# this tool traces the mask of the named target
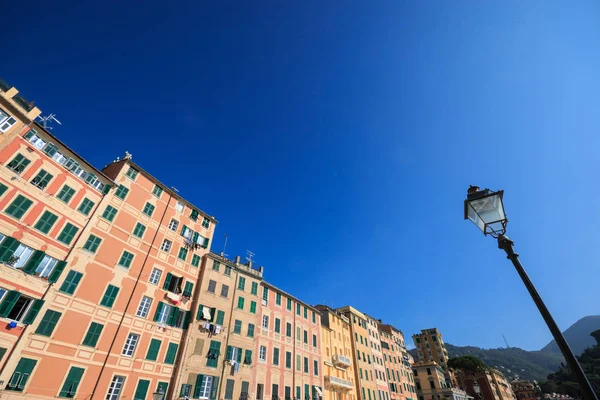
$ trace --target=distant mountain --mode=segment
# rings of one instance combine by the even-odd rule
[[[562,355],[549,352],[533,351],[528,351],[518,348],[481,349],[482,348],[471,346],[456,346],[446,343],[446,347],[450,357],[454,357],[466,355],[472,355],[481,359],[484,363],[501,371],[511,380],[515,378],[530,380],[545,380],[547,375],[557,370],[563,360]],[[416,352],[413,348],[410,352],[416,360]]]
[[[590,334],[590,333],[600,329],[600,315],[593,316],[587,316],[580,319],[563,332],[564,336],[572,350],[577,355],[581,355],[586,348],[594,346],[596,343],[594,339]],[[554,340],[553,340],[540,350],[546,352],[560,354],[558,346]]]

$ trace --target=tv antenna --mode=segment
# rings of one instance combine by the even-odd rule
[[[502,336],[506,345],[507,349],[511,347],[509,345],[506,338],[502,332]]]
[[[248,262],[252,262],[254,260],[252,259],[255,255],[256,254],[250,251],[251,250],[246,250],[247,256],[246,255],[246,259]]]
[[[55,122],[62,126],[62,123],[56,118],[56,114],[52,113],[48,114],[50,115],[44,116],[39,116],[38,118],[40,119],[42,127],[45,129],[50,130],[54,128],[47,125],[50,123]]]
[[[227,244],[228,236],[225,232],[224,234],[225,238],[222,254],[223,258],[226,258],[227,256],[227,254],[225,252]]]

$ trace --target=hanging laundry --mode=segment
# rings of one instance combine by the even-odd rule
[[[215,334],[219,334],[221,331],[223,327],[220,325],[216,325],[215,328]]]
[[[235,373],[237,373],[239,369],[239,364],[235,361],[231,362],[233,363],[233,368]]]

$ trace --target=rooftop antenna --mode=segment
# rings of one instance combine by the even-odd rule
[[[255,254],[256,253],[251,252],[250,250],[246,250],[247,254],[246,259],[248,262],[252,262],[254,260],[252,259]]]
[[[174,191],[172,192],[179,193],[179,190],[173,186],[172,185],[171,190]]]
[[[222,254],[223,258],[226,258],[227,256],[227,254],[225,252],[227,244],[228,236],[225,232],[224,234],[225,238]]]
[[[509,345],[506,338],[502,332],[502,336],[506,345],[507,349],[511,347]]]
[[[59,126],[63,124],[57,119],[55,114],[52,113],[46,116],[39,116],[40,121],[43,128],[48,130],[52,130],[54,128],[49,126],[48,127],[48,123],[55,122],[59,124]]]

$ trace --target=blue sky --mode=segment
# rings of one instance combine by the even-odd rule
[[[53,132],[99,168],[129,150],[135,161],[220,221],[212,248],[221,251],[225,232],[229,237],[226,253],[232,256],[252,249],[257,263],[265,266],[267,280],[309,302],[340,306],[350,304],[403,330],[407,336],[429,327],[440,327],[447,342],[458,345],[503,346],[502,332],[511,345],[534,350],[550,341],[550,334],[514,270],[494,242],[462,218],[462,203],[469,183],[504,190],[510,234],[533,281],[563,330],[584,315],[599,314],[600,250],[597,231],[600,209],[593,199],[598,198],[600,102],[600,3],[592,1],[471,2],[467,1],[289,2],[177,2],[176,7],[160,2],[83,2],[79,4],[5,4],[0,76],[14,84],[46,113],[53,111],[64,124]]]

